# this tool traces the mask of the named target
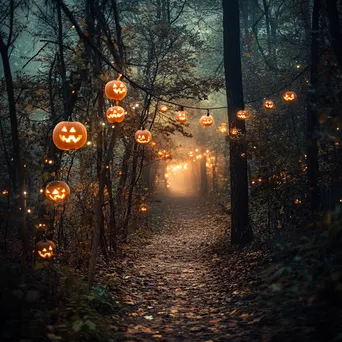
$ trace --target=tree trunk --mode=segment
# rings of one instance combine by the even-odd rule
[[[134,141],[133,154],[132,171],[131,175],[131,179],[129,189],[127,205],[127,210],[123,226],[124,240],[126,244],[128,240],[128,231],[129,221],[132,209],[132,204],[134,188],[136,181],[137,170],[138,164],[138,144]]]
[[[114,146],[117,138],[120,127],[118,124],[113,130],[111,135],[111,139],[108,148],[102,167],[99,177],[99,185],[98,192],[96,198],[96,205],[95,212],[96,224],[94,228],[94,233],[93,237],[91,254],[90,259],[88,275],[88,285],[90,288],[93,284],[95,275],[95,269],[98,251],[100,243],[101,230],[101,226],[103,223],[102,214],[103,216],[102,208],[103,204],[104,190],[106,179],[106,171],[107,173],[106,165],[110,165],[109,164],[112,158]]]
[[[11,69],[8,52],[8,46],[6,46],[0,33],[0,51],[2,59],[7,91],[11,130],[12,144],[13,152],[13,156],[16,172],[16,177],[13,177],[14,181],[14,188],[19,196],[19,202],[17,207],[21,208],[18,213],[20,224],[19,231],[23,246],[24,255],[28,255],[29,249],[29,239],[26,221],[26,199],[24,193],[26,191],[25,184],[25,176],[24,167],[21,158],[20,144],[18,128],[18,123],[16,109],[16,103]]]
[[[200,192],[202,196],[207,196],[208,190],[208,185],[206,167],[206,159],[204,155],[203,158],[200,159]]]
[[[328,12],[329,26],[330,34],[332,42],[332,45],[334,49],[339,66],[342,68],[342,37],[340,27],[339,17],[339,13],[337,7],[337,1],[335,0],[327,0],[327,8]]]
[[[310,194],[311,208],[312,212],[317,212],[319,209],[319,201],[320,203],[319,195],[318,176],[319,172],[318,153],[318,143],[315,131],[318,125],[318,121],[316,105],[317,95],[316,97],[318,78],[319,50],[318,44],[319,34],[319,22],[321,7],[321,0],[315,0],[313,9],[312,22],[311,59],[310,77],[311,89],[308,94],[307,125],[307,139],[308,143],[307,152],[307,164],[308,168],[307,173],[308,179],[308,183],[310,190]]]
[[[238,0],[223,0],[223,18],[224,40],[224,59],[227,97],[229,126],[230,130],[236,127],[240,132],[240,137],[230,140],[230,173],[231,195],[232,224],[231,229],[231,244],[247,245],[252,239],[253,235],[249,220],[248,193],[247,162],[245,145],[242,140],[246,130],[244,120],[237,120],[237,111],[244,108],[241,65],[240,38],[239,7]]]

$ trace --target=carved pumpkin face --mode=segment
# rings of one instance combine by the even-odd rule
[[[105,87],[105,94],[109,99],[116,100],[118,101],[124,99],[127,94],[127,87],[125,83],[119,80],[115,80],[107,83]]]
[[[54,202],[59,203],[63,202],[66,200],[70,193],[70,189],[68,185],[65,182],[61,181],[55,181],[48,183],[45,189],[45,194],[48,199]]]
[[[139,207],[139,212],[144,213],[146,213],[148,210],[148,206],[147,205],[143,203],[143,205],[142,203]]]
[[[176,114],[176,121],[180,122],[181,123],[186,123],[187,121],[187,115],[185,111],[178,111]]]
[[[297,97],[296,93],[292,91],[286,91],[283,95],[282,97],[285,102],[291,103],[296,101]]]
[[[247,110],[241,110],[237,112],[237,118],[241,120],[245,120],[248,119],[249,115]]]
[[[36,245],[36,250],[39,256],[44,259],[49,259],[53,256],[55,252],[56,246],[53,241],[49,240],[47,241],[39,241]]]
[[[146,129],[144,130],[138,130],[135,135],[135,137],[136,141],[140,144],[148,144],[152,139],[152,135],[150,131]]]
[[[168,111],[168,107],[166,105],[162,105],[161,107],[160,105],[160,112],[165,113]]]
[[[268,110],[273,109],[274,109],[275,106],[273,101],[269,100],[265,100],[264,103],[264,108]]]
[[[120,106],[113,106],[108,109],[106,113],[106,117],[109,123],[120,123],[124,120],[125,116],[125,109]]]
[[[210,114],[208,115],[202,116],[200,120],[200,124],[205,127],[208,127],[213,125],[214,124],[214,120],[212,116]]]
[[[79,149],[85,145],[87,141],[87,131],[85,127],[82,123],[78,122],[74,122],[62,121],[56,125],[53,131],[53,141],[57,148],[61,150],[75,150]]]
[[[233,130],[232,128],[230,132],[231,134],[231,135],[235,136],[239,135],[237,134],[239,133],[237,128],[233,128]]]

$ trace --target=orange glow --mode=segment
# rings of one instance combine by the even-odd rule
[[[168,111],[168,107],[165,105],[160,106],[160,110],[159,108],[160,112],[164,113]]]
[[[241,120],[245,120],[248,119],[249,115],[247,110],[241,110],[237,112],[237,118]]]
[[[147,205],[143,203],[143,205],[142,203],[139,207],[139,211],[143,213],[147,212],[149,208],[148,207]]]
[[[232,129],[231,130],[231,135],[235,135],[234,136],[238,135],[239,131],[238,133],[238,129],[234,128]]]

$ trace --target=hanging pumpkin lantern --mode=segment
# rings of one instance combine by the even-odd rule
[[[296,93],[292,91],[286,91],[285,93],[284,91],[283,97],[282,95],[284,101],[288,103],[292,103],[296,101],[297,97]]]
[[[236,136],[237,136],[239,132],[237,128],[233,128],[232,130],[231,128],[231,135]]]
[[[109,123],[120,123],[124,120],[125,116],[125,109],[120,106],[113,106],[109,108],[106,113],[106,117]]]
[[[41,258],[45,259],[49,259],[54,255],[56,248],[56,246],[53,241],[49,240],[45,241],[41,241],[37,242],[35,249],[36,249],[37,253]]]
[[[213,125],[214,124],[214,120],[212,116],[210,114],[208,110],[207,115],[202,116],[200,120],[200,124],[204,127],[209,127]]]
[[[180,122],[181,123],[186,123],[188,119],[187,117],[187,113],[183,110],[181,110],[176,113],[176,121]]]
[[[165,105],[161,105],[159,110],[161,111],[159,112],[166,113],[168,111],[168,107]]]
[[[249,115],[247,110],[239,110],[237,113],[237,118],[241,120],[245,120],[248,119]]]
[[[65,182],[61,181],[55,181],[48,183],[45,189],[45,194],[48,199],[54,202],[59,203],[63,202],[66,200],[70,193],[70,189],[68,185]]]
[[[265,100],[264,103],[264,107],[266,110],[270,110],[274,109],[275,106],[273,101],[269,100]]]
[[[139,207],[139,212],[144,213],[146,213],[148,210],[149,209],[147,205],[143,203],[143,205],[142,203]]]
[[[138,130],[135,135],[135,140],[140,144],[148,144],[152,139],[152,135],[150,131],[146,129],[142,130]]]
[[[82,123],[78,122],[74,122],[62,121],[56,125],[53,131],[53,136],[52,134],[53,141],[57,148],[61,150],[75,150],[79,149],[85,145],[87,141],[87,132],[86,128]]]
[[[112,100],[120,101],[121,100],[125,98],[127,94],[127,87],[125,83],[121,81],[120,80],[121,76],[120,74],[118,78],[119,79],[108,82],[105,87],[105,93],[106,97]]]

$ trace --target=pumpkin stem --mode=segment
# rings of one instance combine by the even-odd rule
[[[115,102],[116,107],[117,106],[119,105],[119,101],[117,99]]]
[[[120,80],[122,76],[122,74],[119,74],[117,80]]]
[[[207,111],[207,116],[210,116],[209,109]]]

